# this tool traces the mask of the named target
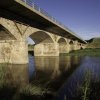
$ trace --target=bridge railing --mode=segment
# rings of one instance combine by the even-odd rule
[[[60,22],[50,15],[44,10],[42,9],[38,6],[31,0],[20,0],[29,6],[33,8],[38,11],[44,15],[57,24],[68,30],[69,32],[74,33],[70,30],[68,29],[70,28],[68,28]]]

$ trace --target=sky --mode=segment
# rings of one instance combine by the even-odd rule
[[[55,18],[60,22],[66,26],[78,35],[85,40],[95,37],[100,37],[100,0],[31,0],[34,2],[40,7],[43,9]]]

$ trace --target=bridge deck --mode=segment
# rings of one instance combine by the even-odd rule
[[[47,16],[39,11],[39,9],[33,8],[28,4],[24,2],[22,1],[24,0],[0,0],[0,16],[3,17],[9,18],[9,19],[24,23],[25,24],[27,24],[33,27],[35,27],[46,31],[51,32],[58,35],[68,38],[78,40],[83,43],[86,43],[86,41],[85,41],[79,37],[73,32],[67,28],[62,25],[62,24],[58,22],[54,19],[56,21],[53,21],[53,18],[48,15]]]

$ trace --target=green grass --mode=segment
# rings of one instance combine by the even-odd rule
[[[71,56],[75,56],[73,55],[78,56],[100,56],[100,49],[83,49],[81,50],[72,51],[69,53],[65,55]]]
[[[0,88],[2,88],[6,86],[8,86],[12,83],[10,83],[11,81],[12,80],[8,81],[8,77],[10,77],[9,70],[10,69],[5,66],[7,66],[6,62],[5,64],[0,64]]]
[[[38,85],[31,84],[27,84],[29,85],[26,85],[26,87],[22,87],[20,90],[20,93],[26,95],[32,95],[30,96],[34,95],[32,96],[36,95],[39,96],[37,95],[42,96],[47,93],[49,93],[51,92],[47,89]]]
[[[9,64],[6,63],[4,64],[0,64],[0,100],[12,100],[13,96],[14,95],[16,91],[16,87],[14,86],[12,78],[10,73],[10,69],[6,66]]]
[[[93,38],[87,41],[88,42],[87,47],[88,48],[100,48],[100,38]]]
[[[40,86],[42,85],[31,83],[33,84],[28,84],[24,87],[20,88],[19,94],[19,98],[21,98],[18,100],[47,100],[49,99],[45,99],[49,97],[47,96],[54,97],[54,93],[47,88]],[[18,95],[17,96],[18,98]]]
[[[11,74],[10,73],[11,71],[9,67],[8,68],[8,64],[0,64],[0,98],[1,96],[0,100],[34,100],[32,99],[37,100],[45,100],[43,99],[47,96],[45,95],[52,95],[53,97],[53,92],[51,92],[48,88],[44,87],[41,85],[37,83],[27,83],[26,85],[19,87],[16,85],[15,84],[13,81],[13,78]]]
[[[91,81],[91,71],[87,70],[85,74],[85,78],[81,88],[81,91],[79,92],[82,92],[82,100],[89,100],[89,96],[91,91],[90,87]]]

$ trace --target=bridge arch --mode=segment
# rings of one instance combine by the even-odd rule
[[[47,32],[43,31],[40,30],[36,31],[33,30],[33,32],[27,35],[25,37],[27,36],[28,39],[28,35],[35,43],[34,48],[34,56],[59,56],[59,52],[58,48],[59,48],[58,44],[56,43],[54,38],[53,35]]]
[[[4,62],[11,63],[16,63],[14,64],[19,63],[17,64],[23,63],[27,63],[28,62],[27,55],[27,46],[25,42],[26,41],[18,41],[14,34],[12,33],[13,31],[8,28],[6,24],[4,25],[0,24],[0,63],[6,63]]]
[[[35,43],[36,41],[36,45],[37,44],[47,39],[48,37],[49,41],[48,42],[52,41],[53,42],[54,42],[54,38],[53,37],[50,33],[36,28],[30,27],[28,27],[26,31],[23,35],[23,39],[25,39],[26,40],[29,36]]]
[[[59,49],[59,53],[67,53],[68,48],[67,45],[67,40],[65,38],[61,37],[58,39]]]
[[[74,49],[74,41],[72,39],[69,43],[70,47],[70,51],[73,51]]]
[[[15,37],[15,39],[19,41],[22,40],[22,35],[21,35],[19,30],[16,24],[17,23],[8,19],[2,18],[0,18],[0,25],[2,26],[7,30],[8,30],[9,33],[14,37]]]
[[[74,41],[72,40],[70,40],[69,44],[74,44]]]
[[[13,35],[9,29],[6,29],[8,28],[0,24],[0,40],[16,40],[15,36]]]
[[[29,37],[36,43],[34,44],[45,43],[54,43],[53,37],[49,34],[43,31],[37,31],[31,34],[30,35]]]
[[[67,43],[66,39],[62,37],[61,37],[56,41],[59,43]]]

